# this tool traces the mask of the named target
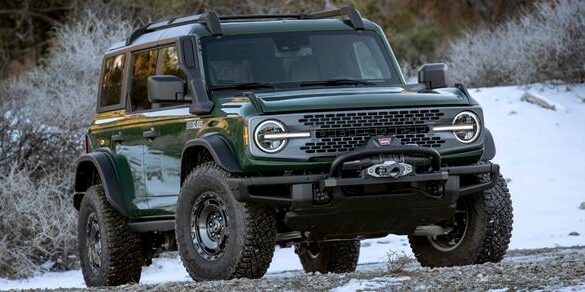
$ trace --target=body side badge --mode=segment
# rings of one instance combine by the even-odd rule
[[[190,120],[186,122],[186,129],[188,130],[199,129],[203,128],[203,121],[201,120]]]

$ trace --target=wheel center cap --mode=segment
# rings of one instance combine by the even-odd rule
[[[216,214],[212,214],[214,215],[210,216],[208,224],[209,229],[211,232],[213,237],[216,237],[220,234],[218,234],[222,229],[223,225],[221,216],[220,216]]]

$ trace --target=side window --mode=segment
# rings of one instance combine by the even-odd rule
[[[123,76],[124,62],[124,53],[116,56],[108,57],[105,62],[103,76],[101,82],[101,87],[99,107],[106,107],[119,104],[121,103],[121,89]]]
[[[186,77],[180,69],[178,63],[178,52],[177,47],[173,46],[171,47],[167,47],[159,50],[159,57],[157,74],[164,75],[173,75],[178,77],[186,81]]]
[[[147,83],[148,77],[155,75],[156,69],[158,50],[153,50],[151,51],[143,52],[139,53],[134,56],[134,62],[132,74],[132,78],[130,96],[132,111],[150,110],[152,106],[148,99],[147,88]]]

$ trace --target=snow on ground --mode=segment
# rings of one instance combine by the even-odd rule
[[[486,126],[490,128],[496,142],[497,152],[495,161],[501,164],[501,169],[504,176],[510,179],[509,185],[514,206],[514,227],[511,245],[511,249],[581,245],[585,245],[585,210],[579,209],[580,203],[585,201],[585,157],[585,85],[573,86],[568,92],[566,86],[553,87],[542,85],[536,85],[529,87],[504,87],[474,90],[469,91],[483,106],[486,119]],[[541,108],[533,104],[519,101],[519,97],[527,91],[546,98],[556,106],[556,111]],[[572,232],[578,232],[580,236],[568,236]]]
[[[514,206],[514,229],[510,249],[518,249],[563,246],[585,245],[585,210],[579,209],[580,202],[585,202],[585,121],[585,85],[564,86],[532,85],[473,89],[469,92],[483,105],[486,124],[494,136],[498,152],[495,161],[501,164],[502,174],[508,179]],[[0,289],[31,288],[84,287],[81,271],[58,272],[47,272],[25,280],[10,280],[0,279]],[[383,265],[363,265],[367,263],[380,263],[386,260],[388,251],[401,252],[412,255],[406,237],[390,235],[384,238],[363,241],[359,262],[362,266],[358,269],[382,268]],[[141,282],[150,284],[168,281],[191,281],[178,257],[155,259],[153,265],[144,269]],[[278,248],[266,277],[276,277],[298,272],[302,268],[292,248],[284,249]],[[556,111],[542,108],[532,103],[522,102],[521,97],[527,92],[555,105]],[[369,288],[377,282],[364,283],[355,280],[341,290],[352,290],[359,288]],[[572,232],[578,232],[579,236],[568,236]],[[383,282],[389,279],[378,279]]]
[[[411,279],[408,277],[377,277],[372,279],[364,280],[351,279],[348,283],[340,287],[330,290],[333,292],[352,291],[373,290],[386,289],[393,284],[399,286],[400,282]]]

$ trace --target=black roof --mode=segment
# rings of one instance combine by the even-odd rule
[[[277,14],[255,15],[237,15],[221,16],[212,11],[194,15],[168,19],[149,23],[143,27],[136,29],[126,41],[126,45],[130,45],[140,36],[146,33],[189,24],[199,23],[205,25],[212,35],[223,35],[221,24],[223,22],[238,22],[253,21],[263,19],[319,19],[343,16],[347,16],[353,27],[357,30],[364,30],[364,24],[361,14],[351,5],[341,8],[305,14]]]

